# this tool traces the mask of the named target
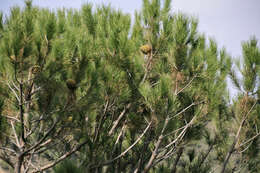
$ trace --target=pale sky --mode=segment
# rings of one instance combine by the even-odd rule
[[[260,41],[260,0],[172,0],[172,12],[180,11],[194,16],[199,19],[199,31],[204,33],[208,36],[213,37],[217,42],[220,47],[226,47],[227,52],[231,54],[233,57],[237,57],[241,56],[241,42],[247,40],[254,35]],[[110,3],[112,7],[116,8],[133,15],[135,10],[140,10],[142,5],[142,0],[34,0],[33,4],[41,7],[45,7],[53,9],[65,7],[66,8],[80,8],[83,3],[90,2],[96,5],[99,5],[103,3],[108,4]],[[0,0],[0,10],[6,14],[7,14],[11,6],[16,5],[23,6],[23,0]],[[232,95],[233,90],[231,90],[231,96]]]
[[[241,56],[241,41],[249,40],[250,36],[254,35],[260,40],[260,0],[172,0],[172,11],[181,11],[185,13],[191,14],[199,19],[199,30],[204,33],[208,36],[214,37],[218,43],[219,47],[225,46],[228,52],[235,56]],[[98,5],[103,3],[107,4],[110,3],[114,7],[118,9],[122,9],[122,11],[133,14],[135,10],[140,10],[142,5],[142,0],[34,0],[32,4],[42,7],[47,7],[52,9],[64,7],[67,8],[80,8],[83,3],[90,2]],[[0,0],[0,10],[7,14],[11,6],[16,5],[23,6],[23,0]]]

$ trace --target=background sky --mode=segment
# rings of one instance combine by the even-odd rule
[[[199,31],[205,33],[206,36],[214,37],[220,47],[225,47],[228,53],[229,53],[235,58],[241,57],[241,42],[248,40],[252,36],[256,36],[256,38],[260,40],[260,0],[172,0],[172,12],[180,11],[194,16],[199,19]],[[135,10],[140,10],[142,5],[142,0],[34,0],[33,4],[41,7],[45,7],[53,9],[65,7],[66,8],[80,8],[83,3],[90,2],[96,5],[105,4],[111,4],[111,6],[133,15]],[[24,5],[23,0],[0,0],[0,10],[6,14],[8,14],[10,7],[15,5],[22,6]],[[231,92],[235,92],[232,89]]]

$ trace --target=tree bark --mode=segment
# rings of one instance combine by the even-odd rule
[[[15,171],[13,172],[17,173],[21,173],[22,169],[23,159],[24,161],[24,156],[25,155],[21,154],[17,157],[17,163],[15,165]]]

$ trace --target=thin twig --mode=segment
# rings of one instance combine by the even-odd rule
[[[20,120],[14,117],[6,115],[2,115],[2,116],[7,118],[10,119],[14,120],[18,122],[20,122]]]
[[[110,137],[112,135],[115,129],[124,115],[126,111],[126,108],[124,108],[124,109],[121,113],[116,121],[114,122],[112,127],[108,134]]]
[[[7,81],[7,84],[10,90],[12,91],[16,98],[19,103],[20,101],[20,99],[18,95],[15,90],[11,87],[9,83]]]
[[[245,142],[239,146],[239,148],[246,144],[250,142],[260,135],[260,133],[257,134]]]
[[[169,120],[169,116],[168,114],[165,120],[164,125],[162,129],[159,137],[155,145],[155,149],[154,149],[150,158],[144,169],[143,173],[147,173],[150,169],[152,165],[154,160],[156,159],[158,154],[158,150],[163,139],[163,135],[167,125],[168,125]]]
[[[22,145],[20,145],[18,137],[15,129],[12,121],[11,122],[12,129],[16,140],[16,144],[20,150],[21,146]]]
[[[188,106],[181,111],[175,115],[171,117],[169,117],[169,120],[171,120],[171,119],[176,117],[183,113],[190,108],[195,105],[197,105],[203,103],[203,102],[194,103],[194,102]]]
[[[192,124],[196,117],[195,115],[190,122],[183,127],[185,127],[174,141],[170,142],[169,144],[164,147],[164,149],[166,149],[173,145],[174,144],[180,139],[182,139],[182,138],[186,132],[186,131]]]
[[[67,152],[56,160],[55,161],[44,166],[39,169],[32,172],[33,173],[41,172],[50,168],[54,166],[68,157],[77,151],[83,146],[88,143],[88,140],[84,141],[84,142],[80,144],[72,150],[68,152]]]
[[[251,142],[246,148],[239,152],[240,154],[244,152],[248,149],[249,149],[250,145],[251,147],[252,142],[251,140]]]
[[[42,138],[34,145],[25,151],[24,150],[24,154],[28,154],[27,153],[41,145],[43,142],[49,135],[55,127],[58,121],[57,121],[53,123],[52,127],[50,127],[50,128]]]
[[[126,124],[125,122],[120,132],[114,145],[116,146],[118,144],[119,140],[123,134],[125,127],[126,129]]]
[[[134,143],[130,146],[123,152],[121,154],[114,158],[99,165],[91,167],[92,169],[95,168],[101,167],[107,165],[111,164],[112,163],[116,160],[122,157],[137,144],[145,134],[151,125],[152,122],[151,121],[143,132]]]
[[[180,93],[189,86],[190,86],[190,85],[192,82],[197,76],[196,75],[194,76],[193,77],[186,86],[185,86],[176,93],[177,96],[179,93]]]
[[[248,116],[253,109],[257,102],[254,103],[254,104],[247,113],[241,122],[238,130],[234,140],[231,146],[230,147],[229,152],[227,154],[222,167],[221,173],[224,173],[226,168],[226,166],[231,156],[234,151],[234,149],[237,144],[240,133],[243,126]]]
[[[19,91],[19,89],[12,80],[12,85],[14,86],[17,91]]]
[[[15,154],[16,152],[13,150],[9,148],[3,147],[0,146],[0,149],[3,150],[11,152]]]
[[[95,143],[99,136],[99,133],[101,128],[103,124],[104,119],[106,114],[109,103],[109,101],[108,99],[105,105],[104,110],[101,117],[100,121],[97,128],[95,129],[95,133],[93,134],[95,134],[94,138],[94,142],[92,143]]]

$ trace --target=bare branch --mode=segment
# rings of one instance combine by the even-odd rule
[[[141,83],[145,83],[144,82],[146,79],[148,74],[152,59],[153,59],[153,56],[152,51],[148,56],[147,65],[146,63],[145,69],[145,73],[143,78],[141,82]]]
[[[260,135],[260,133],[257,134],[245,142],[240,145],[239,148],[250,142],[256,138]]]
[[[40,167],[40,169],[33,171],[31,172],[34,173],[41,172],[50,168],[54,166],[68,157],[77,151],[83,146],[88,143],[88,140],[84,141],[84,142],[80,144],[72,150],[68,152],[67,152],[63,155],[57,159],[57,160],[42,167]]]
[[[108,134],[110,137],[112,135],[115,129],[124,115],[126,111],[126,108],[124,108],[124,109],[121,113],[116,121],[115,120],[111,129]]]
[[[180,147],[177,152],[177,156],[174,162],[173,167],[171,171],[171,173],[176,173],[177,165],[180,159],[182,154],[183,154],[184,147]]]
[[[58,121],[57,119],[56,123],[55,121],[52,126],[40,140],[34,145],[27,150],[23,152],[25,153],[23,154],[26,154],[32,150],[40,146],[45,139],[47,138],[52,131],[52,129],[53,131]]]
[[[119,141],[119,140],[123,134],[124,129],[126,128],[126,125],[125,122],[119,134],[115,143],[115,146]]]
[[[9,83],[7,81],[7,84],[10,90],[12,91],[16,98],[19,103],[20,101],[20,99],[18,95],[15,90],[11,87]]]
[[[17,134],[14,126],[12,120],[11,123],[12,129],[16,140],[16,144],[20,149],[21,147]]]
[[[169,115],[167,115],[167,118],[165,120],[164,125],[161,132],[159,137],[155,145],[155,149],[154,149],[150,158],[147,164],[144,169],[143,173],[145,173],[149,171],[153,163],[153,162],[156,158],[158,154],[158,150],[163,139],[163,135],[167,125],[169,121]]]
[[[190,108],[195,105],[200,105],[198,104],[204,103],[204,101],[200,101],[202,102],[194,103],[194,102],[185,108],[181,111],[175,115],[171,117],[169,117],[169,120],[178,116],[183,113]]]
[[[187,125],[184,126],[179,128],[173,131],[168,133],[169,134],[164,135],[164,137],[166,137],[173,134],[174,133],[176,133],[181,130],[185,128],[186,126]]]
[[[101,127],[103,124],[104,119],[106,114],[109,103],[109,101],[108,99],[105,105],[103,113],[97,128],[96,127],[95,131],[94,135],[95,133],[94,139],[94,143],[95,143],[99,136],[99,134]]]
[[[134,143],[123,152],[121,154],[114,158],[99,165],[91,167],[91,168],[95,168],[100,167],[111,164],[112,163],[116,160],[122,157],[137,144],[145,134],[151,125],[152,122],[151,121],[143,132]]]
[[[17,91],[19,91],[19,89],[12,80],[12,85],[14,86]]]
[[[33,150],[37,151],[51,142],[52,142],[52,139],[48,139],[48,140],[41,144]]]
[[[255,106],[257,102],[254,103],[254,104],[247,113],[241,122],[236,135],[234,140],[231,146],[230,147],[229,151],[226,156],[225,160],[224,160],[222,168],[221,173],[224,173],[225,171],[226,166],[231,156],[234,151],[234,149],[237,144],[240,133],[243,126],[248,116],[251,112]]]
[[[19,92],[20,96],[19,105],[20,113],[21,129],[21,133],[22,133],[21,135],[23,143],[25,143],[25,135],[24,120],[24,115],[23,100],[23,83],[20,83],[19,86],[20,91],[19,89],[20,94]]]
[[[177,141],[182,139],[185,134],[187,130],[192,124],[196,117],[195,115],[190,122],[184,126],[184,128],[181,132],[176,139],[167,145],[165,146],[163,150],[164,150],[170,147],[177,142]]]
[[[248,149],[249,149],[250,145],[251,147],[252,142],[252,140],[249,145],[244,149],[241,151],[239,151],[240,154],[244,152]]]
[[[35,89],[34,90],[31,94],[32,97],[35,93],[36,93],[41,90],[41,87],[39,87]]]
[[[177,95],[182,92],[182,91],[188,87],[189,87],[192,82],[197,76],[196,75],[194,76],[193,77],[186,86],[185,86],[176,93],[176,95]]]
[[[29,170],[30,166],[28,165],[32,165],[32,161],[33,155],[32,153],[29,158],[29,160],[27,166],[24,171],[24,173],[27,173]]]
[[[4,147],[2,147],[0,146],[1,151],[2,150],[11,152],[15,154],[16,152],[12,149]]]
[[[7,118],[10,119],[14,120],[18,122],[20,122],[20,120],[14,117],[6,115],[2,115],[2,116]]]

